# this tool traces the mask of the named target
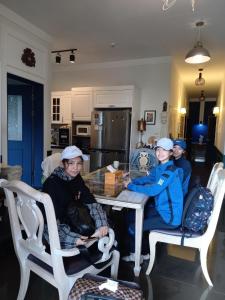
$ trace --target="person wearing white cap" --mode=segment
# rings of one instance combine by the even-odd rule
[[[56,218],[58,223],[58,227],[60,242],[62,248],[72,248],[79,245],[84,245],[88,237],[80,234],[79,232],[75,232],[72,221],[69,217],[69,213],[71,212],[71,204],[85,206],[94,222],[93,228],[95,227],[92,237],[100,237],[105,236],[108,232],[108,224],[106,214],[101,205],[97,203],[93,195],[85,184],[80,174],[83,165],[83,161],[88,159],[77,146],[68,146],[62,151],[61,158],[63,167],[59,166],[53,172],[46,180],[43,185],[43,191],[50,195],[54,206]],[[48,232],[45,226],[44,233],[44,237],[48,242]]]
[[[137,192],[143,193],[151,197],[154,197],[154,205],[151,200],[146,204],[143,225],[144,234],[153,229],[173,229],[179,226],[181,222],[183,207],[183,198],[182,185],[183,173],[182,169],[175,167],[172,159],[170,159],[173,153],[173,141],[170,139],[166,137],[159,139],[155,148],[157,158],[160,163],[154,168],[153,168],[148,176],[140,177],[131,181],[130,179],[125,183],[125,187],[130,190]],[[121,258],[126,261],[134,261],[134,245],[135,223],[129,215],[128,217],[128,232],[130,239],[130,255]],[[142,259],[149,258],[149,255],[145,255],[149,253],[148,242],[147,244],[143,238],[142,253]]]

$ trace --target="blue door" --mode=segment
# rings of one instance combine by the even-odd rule
[[[37,83],[29,81],[19,77],[9,74],[8,75],[8,165],[22,165],[22,180],[27,183],[37,188],[41,186],[41,162],[43,158],[43,86]]]

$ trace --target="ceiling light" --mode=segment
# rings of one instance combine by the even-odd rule
[[[163,4],[162,8],[164,12],[165,11],[172,7],[176,2],[176,0],[163,0]],[[197,0],[190,0],[192,8],[193,13],[195,9],[195,1]]]
[[[58,64],[62,63],[61,62],[61,57],[60,53],[57,53],[57,54],[55,58],[55,62]]]
[[[187,63],[194,64],[198,64],[208,62],[211,58],[211,57],[208,50],[205,48],[203,46],[200,40],[200,28],[204,25],[204,22],[201,21],[196,23],[196,27],[199,28],[199,31],[198,40],[193,49],[190,50],[187,54],[185,58],[185,62]]]
[[[70,62],[71,63],[75,63],[75,59],[74,50],[72,50],[70,56],[70,60],[69,58]]]
[[[74,49],[57,50],[51,51],[51,53],[56,53],[55,62],[58,64],[62,63],[61,62],[61,53],[64,52],[71,52],[70,56],[69,57],[69,61],[72,63],[76,62],[75,61],[75,56],[74,51],[78,50],[74,48]]]
[[[205,84],[205,80],[206,79],[202,78],[202,73],[200,73],[204,70],[203,69],[199,69],[199,76],[195,81],[195,85],[197,86],[201,86]]]

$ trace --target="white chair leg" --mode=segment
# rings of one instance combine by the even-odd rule
[[[212,282],[209,276],[207,266],[207,256],[208,248],[207,246],[205,247],[200,249],[200,260],[203,273],[207,282],[210,286],[213,286]]]
[[[149,235],[150,251],[150,258],[148,267],[146,271],[146,275],[149,275],[153,267],[155,259],[156,246],[156,242],[155,241],[151,241],[151,244],[150,241],[150,237]]]
[[[23,265],[23,267],[20,263],[20,277],[21,275],[20,282],[20,286],[18,295],[17,300],[24,300],[27,290],[30,276],[30,270]]]
[[[120,257],[120,253],[116,250],[114,250],[113,253],[113,262],[111,266],[111,278],[116,279],[117,279],[118,273],[119,263]]]
[[[67,300],[69,295],[69,292],[71,292],[66,289],[64,289],[61,287],[58,288],[59,300]]]

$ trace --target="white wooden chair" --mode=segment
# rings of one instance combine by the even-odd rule
[[[216,183],[216,178],[217,180],[216,176],[213,176],[217,173],[218,173],[219,170],[223,169],[223,165],[224,166],[222,162],[219,162],[215,163],[212,169],[208,180],[207,187],[208,188],[211,190],[212,188]]]
[[[53,153],[52,155],[48,156],[42,161],[41,166],[43,172],[42,175],[42,182],[43,182],[49,177],[56,167],[60,166],[61,164],[61,153]]]
[[[61,249],[53,204],[49,195],[34,189],[21,181],[13,181],[9,182],[1,178],[0,185],[4,189],[6,197],[14,246],[17,257],[19,261],[21,275],[19,292],[17,299],[20,300],[24,299],[27,289],[30,275],[30,271],[32,271],[47,281],[58,289],[59,297],[60,300],[66,300],[71,289],[76,280],[81,277],[86,273],[90,273],[97,274],[107,267],[111,266],[111,277],[117,278],[119,259],[119,251],[111,249],[114,243],[114,232],[110,229],[109,237],[104,237],[99,240],[98,243],[93,241],[89,242],[89,250],[96,249],[91,252],[93,261],[101,264],[97,268],[89,262],[79,253],[78,248],[68,249]],[[39,207],[40,203],[43,205],[47,221],[50,243],[49,248],[43,244],[42,238],[44,225],[42,211]]]
[[[218,166],[214,170],[213,177],[209,186],[210,189],[214,196],[214,205],[212,213],[209,220],[207,230],[202,234],[195,234],[190,237],[184,237],[184,247],[190,247],[199,249],[200,255],[200,260],[203,273],[209,285],[213,286],[212,282],[209,276],[207,268],[207,256],[208,248],[214,235],[218,221],[219,216],[225,192],[225,170],[223,170]],[[145,274],[149,275],[153,267],[154,261],[155,259],[156,243],[160,242],[178,245],[182,244],[181,243],[181,239],[182,233],[179,229],[176,230],[152,230],[149,235],[150,251],[150,258],[149,265]]]

